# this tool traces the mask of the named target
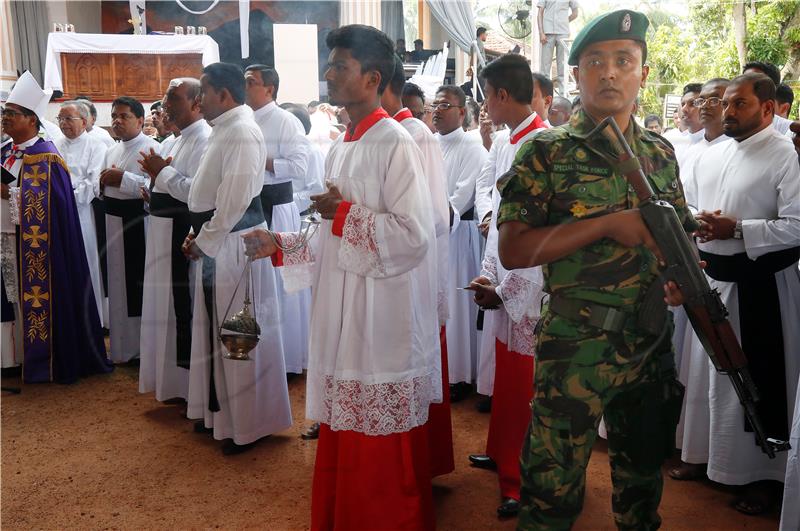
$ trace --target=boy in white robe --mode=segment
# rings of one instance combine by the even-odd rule
[[[257,227],[266,228],[260,198],[267,155],[263,137],[249,107],[244,105],[245,81],[239,66],[226,63],[215,63],[204,68],[201,95],[201,111],[212,127],[206,150],[190,188],[188,199],[193,231],[184,243],[184,253],[197,261],[194,281],[193,330],[187,417],[198,420],[194,430],[212,432],[215,439],[224,441],[221,451],[227,456],[249,450],[262,438],[290,427],[292,422],[285,372],[276,286],[271,264],[267,261],[252,264],[251,277],[252,310],[261,330],[260,342],[249,354],[250,362],[222,358],[224,348],[217,336],[218,326],[231,315],[224,315],[229,304],[233,313],[242,308],[245,292],[236,289],[247,263],[240,235]]]
[[[121,141],[110,148],[106,155],[105,167],[100,173],[100,188],[104,198],[106,234],[106,261],[109,274],[108,283],[110,346],[110,358],[117,363],[127,362],[139,355],[140,330],[142,311],[142,288],[145,261],[145,224],[146,214],[140,190],[148,181],[138,163],[140,152],[159,149],[159,144],[153,139],[143,134],[144,108],[139,101],[129,97],[119,97],[112,104],[112,128]]]

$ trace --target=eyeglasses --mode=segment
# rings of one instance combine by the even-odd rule
[[[1,108],[0,111],[0,116],[5,117],[7,117],[26,116],[26,113],[21,112],[8,108]]]
[[[461,108],[464,106],[458,105],[453,105],[449,103],[445,102],[442,102],[438,103],[434,103],[430,106],[433,111],[440,110],[445,111],[450,109],[453,108]]]
[[[59,116],[55,118],[58,123],[66,122],[70,120],[81,120],[84,118],[78,117],[63,117]]]
[[[710,108],[714,108],[719,106],[723,100],[717,97],[712,97],[710,98],[697,98],[692,101],[692,105],[695,107],[700,108],[706,105]]]

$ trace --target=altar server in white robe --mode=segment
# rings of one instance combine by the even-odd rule
[[[403,64],[398,58],[394,62],[394,69],[392,78],[381,96],[381,103],[384,110],[408,132],[420,150],[422,168],[429,187],[436,235],[437,277],[437,308],[441,354],[443,403],[431,405],[428,424],[430,447],[431,475],[434,477],[452,472],[455,468],[453,450],[449,387],[446,329],[449,309],[448,292],[451,265],[448,258],[449,250],[451,207],[448,198],[447,183],[442,152],[439,143],[426,124],[412,115],[411,111],[402,105],[402,96],[405,79]]]
[[[756,406],[768,437],[786,440],[789,434],[800,367],[800,327],[800,276],[797,268],[800,249],[800,168],[792,142],[772,128],[775,84],[763,74],[749,73],[732,80],[723,97],[723,123],[725,132],[733,141],[711,146],[698,160],[695,166],[701,242],[699,246],[711,287],[718,290],[730,314],[731,323],[740,339],[761,398]],[[745,430],[743,410],[727,377],[710,369],[710,433],[708,477],[714,481],[730,485],[749,485],[735,506],[742,512],[755,513],[766,510],[769,505],[758,480],[783,481],[787,457],[785,452],[770,460],[754,442],[753,434]],[[696,342],[692,349],[703,349]]]
[[[246,102],[253,109],[255,120],[263,133],[267,154],[267,158],[263,176],[261,199],[267,224],[272,230],[292,232],[300,229],[299,211],[294,202],[293,180],[304,179],[308,171],[309,148],[301,122],[293,115],[276,104],[279,88],[279,74],[272,68],[258,63],[245,68],[245,77],[247,85]],[[310,290],[288,294],[282,284],[282,280],[278,277],[278,288],[284,352],[287,372],[301,374],[307,365],[308,349],[308,325],[311,296]]]
[[[260,342],[249,354],[251,361],[240,361],[222,358],[224,347],[217,337],[217,327],[230,315],[224,315],[230,303],[232,313],[242,309],[245,296],[244,285],[236,289],[246,264],[242,234],[256,227],[266,228],[260,198],[267,155],[263,137],[250,108],[244,105],[245,91],[244,75],[238,66],[226,63],[215,63],[204,68],[202,78],[201,111],[213,128],[206,149],[190,188],[188,200],[193,232],[184,244],[186,254],[197,260],[194,282],[193,328],[188,407],[188,418],[202,419],[195,424],[195,431],[211,431],[216,440],[225,440],[222,450],[225,455],[237,454],[249,449],[262,438],[290,427],[292,423],[282,345],[277,288],[274,271],[268,260],[252,264],[251,279],[252,312],[261,328]]]
[[[321,422],[312,490],[311,529],[432,529],[435,525],[428,458],[427,424],[430,403],[440,401],[442,386],[438,345],[436,240],[429,186],[420,163],[419,150],[406,130],[380,107],[380,94],[392,76],[394,44],[385,34],[371,27],[351,24],[332,31],[325,40],[332,50],[326,75],[330,100],[346,108],[352,121],[346,134],[334,143],[326,161],[326,177],[332,184],[326,193],[313,198],[323,221],[310,245],[300,245],[297,233],[274,235],[284,248],[299,247],[292,252],[278,252],[272,236],[263,230],[245,236],[248,252],[260,257],[271,255],[274,263],[283,265],[281,273],[301,286],[303,280],[313,284],[310,352],[307,391],[307,417]]]
[[[473,454],[468,457],[473,467],[497,469],[501,502],[496,513],[503,517],[513,516],[519,511],[520,485],[519,457],[530,419],[530,405],[533,395],[535,325],[540,315],[544,283],[541,266],[507,271],[498,260],[497,212],[500,202],[500,196],[495,184],[492,188],[492,214],[481,275],[471,280],[470,287],[475,292],[475,302],[485,309],[490,318],[485,320],[483,336],[494,342],[489,351],[495,360],[491,416],[485,454]],[[532,108],[531,101],[537,109],[543,106],[541,89],[534,91],[534,82],[527,64],[521,56],[509,55],[491,62],[484,68],[486,107],[491,121],[508,126],[495,136],[484,172],[490,171],[495,182],[510,169],[518,150],[538,132],[546,128],[543,120]]]
[[[63,102],[57,119],[63,135],[55,144],[68,166],[74,191],[86,256],[99,316],[104,327],[108,325],[102,321],[105,312],[100,261],[96,232],[96,222],[105,223],[104,219],[96,220],[91,202],[99,195],[100,173],[104,167],[107,148],[99,139],[91,136],[86,132],[85,127],[90,115],[88,107],[81,101]]]
[[[709,400],[708,396],[709,374],[708,356],[704,351],[691,349],[692,342],[696,341],[694,332],[682,307],[670,307],[674,321],[673,344],[679,378],[686,388],[682,414],[676,433],[676,447],[681,449],[681,464],[667,471],[672,479],[691,480],[705,477],[705,465],[708,460],[709,422]],[[697,185],[694,174],[695,161],[709,148],[719,143],[733,141],[723,131],[721,101],[730,80],[717,78],[708,81],[704,84],[698,97],[694,101],[695,108],[699,109],[699,117],[704,130],[703,138],[688,149],[679,168],[688,207],[693,213],[697,213],[696,203]]]
[[[487,153],[475,137],[467,134],[462,128],[465,112],[466,96],[461,88],[454,86],[442,86],[437,91],[433,105],[433,122],[444,158],[448,197],[452,213],[450,244],[448,290],[449,317],[446,326],[449,381],[453,386],[453,400],[459,400],[465,394],[460,384],[470,385],[477,376],[478,341],[477,320],[478,309],[472,301],[472,295],[463,289],[480,272],[481,240],[475,217],[475,193],[476,181],[487,158]]]
[[[128,97],[118,97],[112,104],[112,128],[121,141],[110,148],[106,156],[105,166],[100,175],[100,188],[104,198],[106,234],[106,257],[108,272],[108,290],[110,341],[110,358],[117,363],[129,361],[139,355],[140,330],[142,311],[142,287],[144,276],[146,243],[145,245],[146,214],[140,188],[150,183],[138,162],[141,153],[159,149],[159,144],[153,139],[143,134],[144,108],[138,100]]]
[[[150,178],[150,216],[148,220],[146,262],[143,297],[143,312],[140,340],[139,391],[143,393],[155,392],[156,400],[163,401],[175,398],[187,399],[191,348],[192,298],[192,276],[195,270],[181,251],[181,245],[190,228],[190,217],[187,203],[191,184],[205,150],[211,130],[200,111],[200,82],[193,78],[178,78],[170,82],[163,104],[163,119],[179,128],[179,135],[168,151],[160,155],[153,152],[142,154],[140,165]]]

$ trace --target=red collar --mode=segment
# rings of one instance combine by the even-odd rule
[[[403,108],[394,115],[393,117],[397,122],[401,122],[406,119],[411,118],[413,118],[413,114],[411,112],[408,108]]]
[[[349,126],[346,132],[344,142],[357,141],[375,124],[382,119],[389,118],[388,114],[382,107],[378,107],[372,112],[366,116],[356,125],[354,129]]]
[[[513,145],[517,143],[521,139],[534,130],[543,128],[547,128],[547,126],[537,113],[534,118],[530,124],[526,127],[511,137],[510,142]]]

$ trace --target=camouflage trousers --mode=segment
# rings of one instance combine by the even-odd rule
[[[517,529],[570,529],[582,510],[585,487],[585,473],[600,420],[604,416],[608,434],[608,447],[613,487],[612,506],[618,529],[657,530],[661,521],[657,511],[663,488],[661,465],[674,448],[675,429],[680,414],[683,386],[677,381],[670,341],[672,326],[667,326],[660,339],[639,334],[634,329],[611,333],[571,321],[548,311],[542,318],[538,337],[534,396],[531,421],[521,455],[521,508]]]

